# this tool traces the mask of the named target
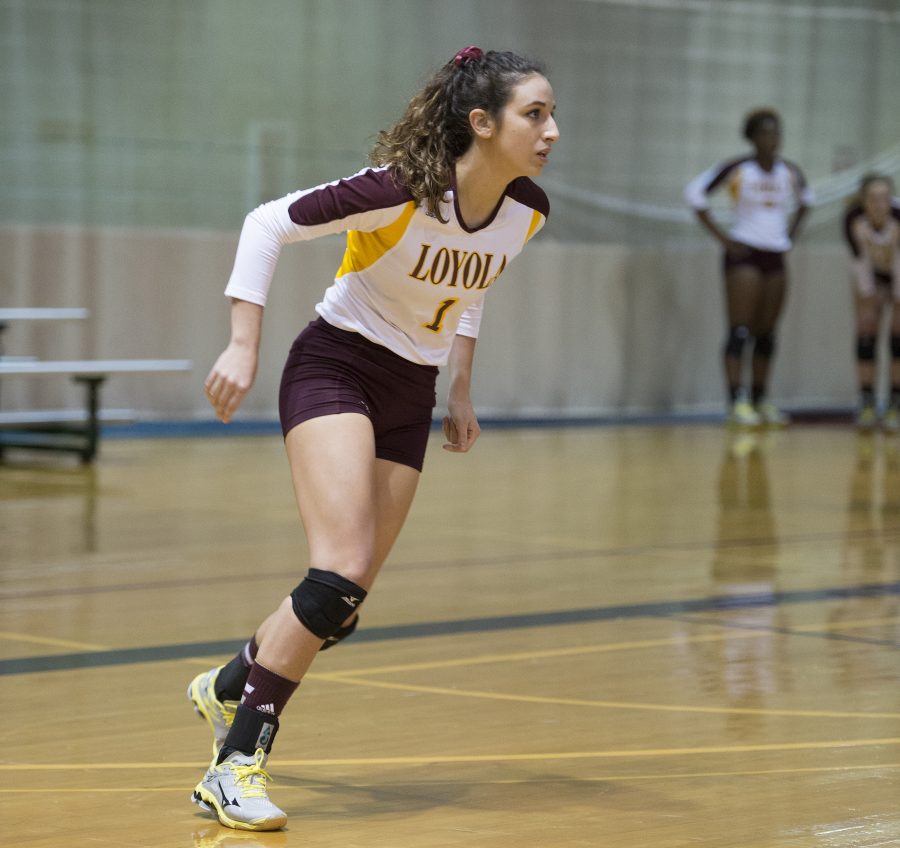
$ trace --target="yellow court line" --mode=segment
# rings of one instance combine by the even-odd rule
[[[395,673],[469,666],[494,663],[526,661],[649,648],[740,639],[757,639],[771,637],[771,632],[764,630],[707,633],[690,636],[682,635],[657,639],[638,640],[526,652],[481,655],[468,658],[378,666],[361,669],[351,669],[328,672],[312,672],[306,675],[307,679],[334,680],[349,676]],[[885,624],[900,621],[900,616],[847,621],[834,624],[814,624],[791,628],[801,632],[821,630],[832,631]],[[685,621],[691,622],[691,618],[686,616]]]
[[[652,781],[719,778],[827,773],[900,769],[900,763],[839,766],[724,771],[582,776],[557,776],[551,779],[545,777],[485,780],[475,780],[471,779],[405,782],[340,782],[340,788],[346,789],[389,788],[393,790],[409,787],[419,789],[426,787],[466,785],[471,786],[498,786],[540,784],[570,784],[600,782]],[[13,794],[66,793],[73,794],[149,792],[184,792],[184,784],[170,787],[143,787],[139,786],[91,787],[46,786],[39,788],[5,788],[5,792]],[[296,785],[285,784],[278,787],[279,795],[294,791],[308,791],[325,788],[335,790],[335,783],[304,782]]]
[[[87,651],[98,650],[108,650],[108,646],[78,642],[34,635],[0,631],[0,640],[17,641],[21,642],[45,645],[49,645]]]
[[[671,705],[647,703],[609,701],[524,695],[397,683],[359,678],[344,677],[331,678],[330,682],[377,688],[503,701],[592,707],[611,709],[639,710],[665,712],[719,714],[742,714],[771,716],[838,718],[877,718],[900,719],[900,713],[857,712],[839,711],[772,709],[728,707],[713,707],[689,705]]]
[[[729,777],[784,775],[824,773],[900,769],[899,763],[790,768],[727,771],[689,772],[664,774],[601,776],[591,776],[572,779],[587,782],[604,781],[608,780],[625,781],[654,780],[675,778],[680,779],[695,779]]]
[[[439,764],[601,759],[632,759],[650,757],[665,757],[809,750],[827,750],[900,745],[900,736],[887,738],[781,743],[762,743],[754,745],[713,746],[655,749],[638,749],[614,751],[581,751],[514,754],[454,755],[371,757],[348,758],[279,760],[279,768],[287,767]],[[60,771],[207,768],[208,762],[192,762],[81,763],[50,763],[46,764],[6,763],[0,764],[0,771]]]
[[[492,663],[524,661],[582,655],[652,647],[661,647],[683,644],[687,642],[710,642],[721,641],[728,638],[755,639],[762,638],[771,634],[757,631],[742,631],[738,633],[706,633],[695,636],[675,637],[646,640],[640,640],[534,651],[483,655],[446,660],[379,666],[367,668],[308,674],[307,678],[330,680],[347,676],[351,676],[437,669]]]
[[[181,784],[176,787],[146,787],[138,786],[120,787],[83,787],[79,788],[65,787],[23,788],[10,789],[11,793],[23,794],[52,792],[56,794],[65,793],[69,794],[118,793],[138,792],[142,794],[153,792],[185,792],[185,784]],[[301,788],[311,788],[305,785]],[[296,787],[286,787],[290,789]]]

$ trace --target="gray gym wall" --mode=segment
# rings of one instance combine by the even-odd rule
[[[821,197],[790,259],[792,280],[773,383],[775,399],[792,408],[833,409],[854,404],[853,331],[847,253],[840,237],[840,210],[862,171],[877,166],[899,176],[900,7],[897,2],[679,0],[202,0],[0,0],[0,257],[0,306],[87,306],[92,316],[84,325],[12,326],[6,331],[5,352],[55,357],[175,357],[195,360],[192,376],[113,378],[104,392],[106,405],[132,407],[149,420],[210,418],[201,387],[206,372],[228,339],[228,305],[222,294],[244,214],[262,200],[354,172],[363,165],[375,132],[395,119],[430,71],[467,43],[530,54],[545,61],[556,93],[561,137],[542,180],[553,204],[549,225],[490,292],[478,351],[474,395],[482,416],[574,416],[716,412],[724,400],[719,355],[724,327],[718,253],[682,205],[685,181],[715,162],[748,149],[739,132],[744,112],[758,105],[774,106],[785,118],[784,155],[800,164]],[[281,363],[292,338],[308,320],[341,259],[339,238],[286,248],[267,312],[260,375],[241,415],[273,419]],[[4,408],[74,403],[74,388],[45,380],[5,383]]]

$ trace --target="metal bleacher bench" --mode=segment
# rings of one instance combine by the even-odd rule
[[[90,462],[96,457],[101,422],[134,420],[132,410],[100,409],[100,388],[107,377],[117,374],[146,374],[190,371],[193,366],[191,360],[145,359],[72,360],[47,361],[30,356],[0,356],[0,380],[12,378],[68,376],[85,387],[85,400],[83,409],[0,411],[0,455],[6,448],[23,448],[77,453],[83,462]],[[81,309],[0,309],[0,333],[8,321],[31,320],[64,320],[85,318],[88,311]]]

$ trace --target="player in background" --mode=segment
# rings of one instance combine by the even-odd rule
[[[887,432],[900,432],[900,287],[900,202],[893,198],[893,183],[889,176],[871,174],[863,177],[857,196],[850,202],[843,221],[843,230],[852,255],[852,275],[855,311],[856,353],[856,367],[859,391],[858,427],[869,431],[878,425],[879,415],[876,393],[878,337],[883,320],[889,327],[890,363],[890,394],[881,424]]]
[[[231,340],[206,379],[206,394],[218,417],[228,423],[252,385],[256,372],[264,303],[281,248],[288,243],[347,231],[344,260],[316,310],[319,316],[295,340],[283,372],[278,404],[295,493],[308,544],[308,574],[259,627],[243,650],[226,665],[195,677],[187,694],[214,730],[214,758],[192,799],[228,827],[269,831],[283,827],[288,816],[269,799],[266,766],[282,710],[320,650],[351,633],[359,611],[405,520],[417,486],[430,429],[438,367],[449,363],[448,415],[442,419],[447,451],[469,452],[480,431],[469,393],[474,355],[484,297],[506,266],[542,227],[550,211],[545,193],[530,178],[539,176],[558,137],[553,91],[540,65],[515,54],[468,47],[439,68],[394,126],[380,133],[371,156],[373,166],[347,178],[293,194],[258,207],[245,220],[226,294],[232,299]],[[347,734],[335,734],[334,752],[346,756]],[[228,598],[216,602],[223,620],[228,621]]]
[[[777,111],[757,108],[744,118],[743,136],[753,145],[753,152],[716,165],[693,179],[685,188],[685,197],[700,222],[722,246],[727,309],[728,331],[724,349],[724,361],[729,400],[728,422],[741,426],[785,425],[788,417],[768,399],[769,378],[776,345],[776,331],[787,289],[786,253],[790,250],[799,226],[814,199],[798,166],[778,156],[782,138],[782,121]],[[709,195],[720,189],[727,190],[734,211],[731,227],[725,230],[710,213]],[[752,351],[750,391],[745,384],[745,354]]]

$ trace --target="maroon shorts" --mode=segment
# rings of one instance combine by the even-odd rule
[[[780,273],[784,273],[785,269],[784,258],[784,253],[757,249],[749,246],[745,246],[745,251],[738,254],[731,253],[726,251],[723,258],[724,270],[727,271],[732,268],[740,266],[750,266],[755,268],[765,275]]]
[[[282,376],[279,397],[280,420],[284,436],[295,426],[312,418],[348,412],[363,413],[371,420],[375,436],[375,457],[411,466],[421,472],[436,399],[435,386],[439,368],[411,362],[354,332],[338,329],[319,317],[308,325],[295,340],[289,352]]]

